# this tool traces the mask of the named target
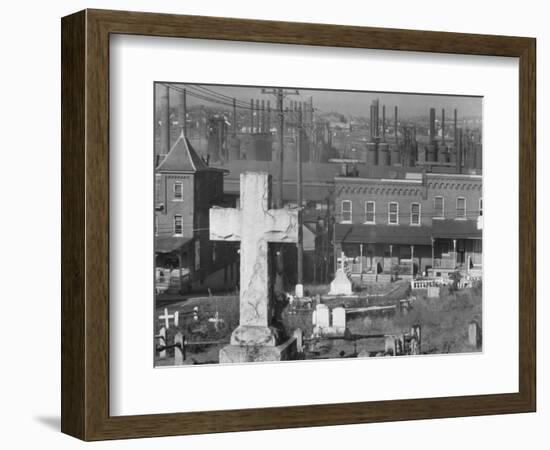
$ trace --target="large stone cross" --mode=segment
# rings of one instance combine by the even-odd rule
[[[231,345],[276,346],[277,341],[272,329],[269,327],[272,308],[270,293],[268,242],[286,243],[298,241],[298,211],[287,209],[269,209],[271,194],[271,181],[268,173],[247,172],[240,175],[240,208],[210,208],[210,239],[220,241],[240,241],[240,318],[239,327],[232,332]]]

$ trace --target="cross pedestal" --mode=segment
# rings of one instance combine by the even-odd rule
[[[240,241],[240,315],[239,326],[232,332],[230,345],[220,351],[220,363],[229,362],[265,361],[285,359],[289,349],[280,343],[276,331],[270,326],[273,312],[273,301],[270,294],[268,242],[290,243],[298,241],[298,212],[288,209],[269,209],[271,193],[271,187],[269,175],[265,173],[246,172],[240,175],[240,208],[210,208],[210,239],[217,241]]]

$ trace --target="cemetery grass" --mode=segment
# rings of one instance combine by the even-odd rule
[[[415,291],[416,298],[408,314],[356,316],[348,319],[348,329],[353,334],[398,334],[409,331],[413,325],[420,324],[422,328],[422,354],[457,353],[479,351],[468,345],[468,325],[473,320],[482,326],[482,286],[475,287],[456,291],[447,287],[442,287],[439,298],[427,298],[426,291]],[[178,328],[171,325],[167,332],[168,342],[173,342],[174,336],[178,331],[184,335],[187,342],[209,342],[209,344],[188,346],[186,364],[209,364],[218,362],[219,350],[229,343],[231,333],[239,324],[239,300],[237,295],[189,298],[168,306],[169,312],[179,311],[180,317]],[[322,300],[331,308],[343,304],[347,307],[394,304],[396,300],[409,294],[407,287],[408,283],[393,283],[392,293],[385,297],[369,298],[361,292],[357,297]],[[367,346],[366,342],[359,342],[356,347],[350,341],[339,340],[321,344],[314,355],[309,356],[315,359],[353,357]],[[288,337],[297,328],[303,329],[304,336],[310,336],[313,330],[312,319],[312,309],[293,309],[286,306],[283,311],[283,324]],[[173,365],[174,350],[168,350],[167,358],[163,360],[158,359],[158,352],[155,353],[155,366]],[[156,309],[156,331],[165,323],[157,318],[163,313],[164,304],[159,304]],[[216,311],[223,322],[216,325],[208,319],[215,317]],[[194,320],[192,312],[195,306],[199,306],[198,320]]]
[[[474,319],[481,327],[482,323],[482,288],[480,284],[475,287],[455,291],[448,287],[442,287],[439,298],[427,298],[426,291],[416,291],[416,298],[411,309],[408,314],[397,314],[392,317],[386,316],[380,317],[359,317],[350,321],[348,325],[352,333],[388,334],[396,334],[410,330],[413,325],[418,324],[422,326],[422,354],[434,354],[457,353],[481,351],[476,349],[468,344],[468,325]]]

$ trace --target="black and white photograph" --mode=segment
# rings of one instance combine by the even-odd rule
[[[482,352],[483,197],[482,192],[483,139],[482,96],[330,90],[273,86],[241,86],[159,81],[154,84],[154,139],[151,165],[155,180],[154,209],[154,339],[154,366],[168,366],[465,353]]]

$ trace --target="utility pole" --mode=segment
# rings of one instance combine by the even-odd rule
[[[302,150],[302,122],[303,118],[301,105],[297,112],[297,170],[297,194],[298,216],[298,228],[297,251],[297,284],[301,286],[301,290],[297,288],[297,293],[299,290],[303,291],[303,233],[302,222],[303,220],[302,213],[302,160],[301,156]]]
[[[237,117],[236,100],[234,97],[232,102],[233,106],[233,136],[236,136],[237,134]]]
[[[170,111],[169,90],[169,86],[165,84],[160,84],[160,120],[161,124],[160,145],[160,154],[167,154],[170,149]]]
[[[276,102],[276,109],[279,116],[278,136],[279,140],[279,157],[278,166],[279,171],[278,184],[278,194],[276,204],[276,208],[282,208],[284,203],[283,190],[284,134],[285,119],[284,114],[285,114],[283,102],[285,96],[292,95],[299,95],[298,90],[285,90],[281,88],[267,89],[263,88],[260,93],[275,96]],[[275,273],[274,292],[277,297],[284,295],[284,282],[283,278],[284,272],[283,244],[279,244],[274,252],[275,258]]]
[[[284,127],[285,123],[283,101],[286,96],[293,95],[299,95],[299,90],[285,90],[281,88],[271,89],[264,89],[260,92],[263,94],[269,94],[275,96],[277,104],[277,112],[279,116],[279,128],[278,132],[279,144],[279,170],[278,189],[279,193],[276,207],[279,208],[283,207],[283,164],[284,160],[283,156],[284,152]]]
[[[181,126],[183,132],[186,137],[187,137],[187,127],[186,118],[187,114],[186,93],[186,89],[179,91],[180,93],[179,106],[178,117],[178,121]]]

